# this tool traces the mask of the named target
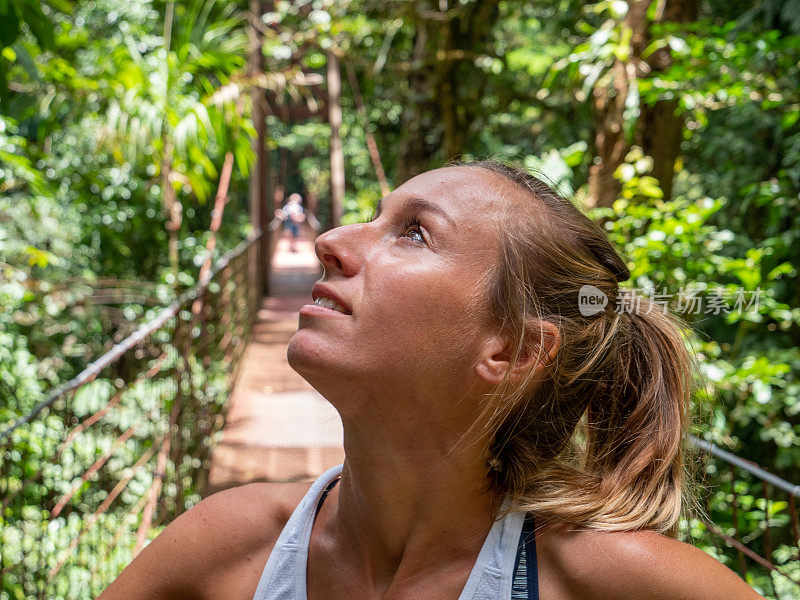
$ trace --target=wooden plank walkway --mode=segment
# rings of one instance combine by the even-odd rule
[[[271,269],[270,282],[273,295],[264,299],[255,324],[252,338],[245,351],[240,372],[232,393],[230,406],[221,439],[212,455],[208,484],[204,495],[254,481],[302,481],[313,480],[328,468],[343,461],[341,420],[333,407],[288,365],[286,354],[287,342],[297,330],[299,307],[311,301],[311,287],[323,274],[315,254],[312,241],[303,239],[297,241],[297,252],[289,251],[289,240],[285,234],[278,242]]]

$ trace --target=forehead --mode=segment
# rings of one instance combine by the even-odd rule
[[[508,218],[510,208],[514,201],[515,192],[513,183],[497,173],[479,167],[455,166],[437,169],[423,173],[409,180],[395,190],[395,194],[403,198],[415,196],[434,202],[446,210],[459,226],[459,230],[479,222],[493,221],[503,217]]]

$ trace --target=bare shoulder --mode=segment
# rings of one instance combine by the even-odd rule
[[[691,545],[652,531],[603,532],[561,525],[544,528],[536,534],[537,554],[541,554],[540,571],[543,586],[553,586],[554,596],[572,600],[616,599],[659,600],[758,600],[762,598],[736,574],[713,557]],[[542,597],[548,597],[546,590],[542,589]]]
[[[310,487],[312,482],[294,483],[252,483],[212,494],[170,523],[131,563],[115,581],[104,591],[98,600],[180,598],[209,599],[218,597],[251,598],[270,552],[291,514]]]
[[[236,558],[236,553],[245,550],[256,550],[273,545],[294,510],[310,487],[312,482],[290,483],[251,483],[212,494],[176,520],[184,519],[181,530],[187,536],[192,536],[203,546],[209,546],[215,554],[215,561],[219,561],[221,555]]]

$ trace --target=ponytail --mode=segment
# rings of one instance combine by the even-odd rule
[[[659,306],[626,290],[619,290],[623,298],[623,312],[615,315],[610,326],[616,338],[609,351],[609,361],[590,398],[586,413],[584,460],[583,469],[597,480],[596,495],[602,502],[599,513],[593,516],[595,523],[609,529],[620,525],[652,528],[675,535],[682,504],[681,491],[684,484],[685,425],[688,421],[693,381],[691,356],[686,350],[681,332],[685,328],[681,321]]]
[[[514,341],[512,364],[524,353],[540,351],[541,331],[536,324],[547,320],[558,328],[560,344],[553,358],[529,373],[522,383],[505,380],[489,398],[477,422],[488,423],[490,467],[487,474],[499,494],[512,494],[514,508],[534,512],[541,521],[562,521],[604,531],[652,529],[677,538],[679,519],[685,507],[687,483],[686,454],[691,402],[697,370],[693,355],[688,351],[683,338],[691,332],[685,322],[661,306],[618,285],[630,272],[601,227],[535,177],[493,160],[464,165],[484,168],[507,177],[526,189],[531,200],[530,217],[506,223],[501,261],[489,289],[489,311],[501,330]],[[581,291],[589,285],[608,301],[597,313],[583,314],[580,309]]]

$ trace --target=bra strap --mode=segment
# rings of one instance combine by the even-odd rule
[[[523,598],[529,600],[539,600],[537,562],[535,539],[535,522],[532,514],[527,512],[520,535],[512,577],[514,582],[512,593],[512,598]],[[520,565],[524,553],[525,558],[524,565]],[[520,566],[524,567],[520,573]]]
[[[328,484],[321,495],[320,499],[316,508],[315,517],[317,516],[321,508],[323,502],[328,493],[330,492],[339,480],[340,478],[338,475],[335,479]]]
[[[539,600],[538,587],[538,580],[537,557],[535,539],[535,522],[532,513],[527,513],[523,527],[523,534],[526,554],[528,600]]]

